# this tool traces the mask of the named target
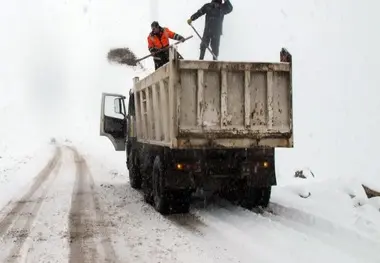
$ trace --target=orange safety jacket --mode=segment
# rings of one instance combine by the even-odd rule
[[[167,47],[169,44],[169,39],[180,40],[182,37],[179,35],[173,32],[169,29],[165,27],[161,31],[158,35],[151,33],[149,35],[147,39],[148,41],[148,48],[151,53],[154,48],[159,49]]]

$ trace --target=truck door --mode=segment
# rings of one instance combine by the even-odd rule
[[[125,149],[126,134],[127,126],[126,118],[125,101],[125,96],[119,94],[103,93],[102,92],[101,109],[100,132],[100,136],[104,136],[108,138],[112,143],[116,151],[124,151]]]

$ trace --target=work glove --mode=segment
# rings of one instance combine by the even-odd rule
[[[186,39],[182,36],[180,36],[179,41],[184,42],[185,40]]]
[[[192,21],[191,17],[190,19],[187,20],[187,22],[190,26],[192,22]]]

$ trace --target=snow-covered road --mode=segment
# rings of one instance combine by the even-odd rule
[[[280,204],[276,194],[270,207],[271,212],[256,213],[232,205],[222,200],[214,200],[210,202],[195,201],[190,214],[165,216],[158,214],[153,208],[142,201],[142,195],[128,186],[126,171],[114,169],[104,156],[82,152],[70,145],[57,146],[51,145],[46,162],[36,159],[20,169],[17,180],[27,180],[0,210],[0,262],[175,262],[325,262],[380,262],[380,230],[375,228],[371,233],[348,227],[307,212]],[[30,172],[36,174],[20,177]]]

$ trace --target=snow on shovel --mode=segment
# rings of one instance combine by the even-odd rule
[[[109,62],[116,62],[120,64],[130,66],[134,66],[132,67],[138,66],[142,67],[141,63],[140,62],[145,59],[165,50],[166,50],[175,45],[182,43],[182,41],[179,41],[165,48],[160,50],[160,51],[153,54],[150,54],[138,59],[134,52],[128,48],[121,48],[111,49],[108,53],[107,57]],[[186,38],[185,37],[185,41],[193,37],[192,35]]]
[[[115,62],[119,64],[124,64],[130,66],[140,66],[142,69],[142,66],[133,51],[128,48],[114,48],[116,49],[111,49],[108,53],[107,58],[109,62]]]

